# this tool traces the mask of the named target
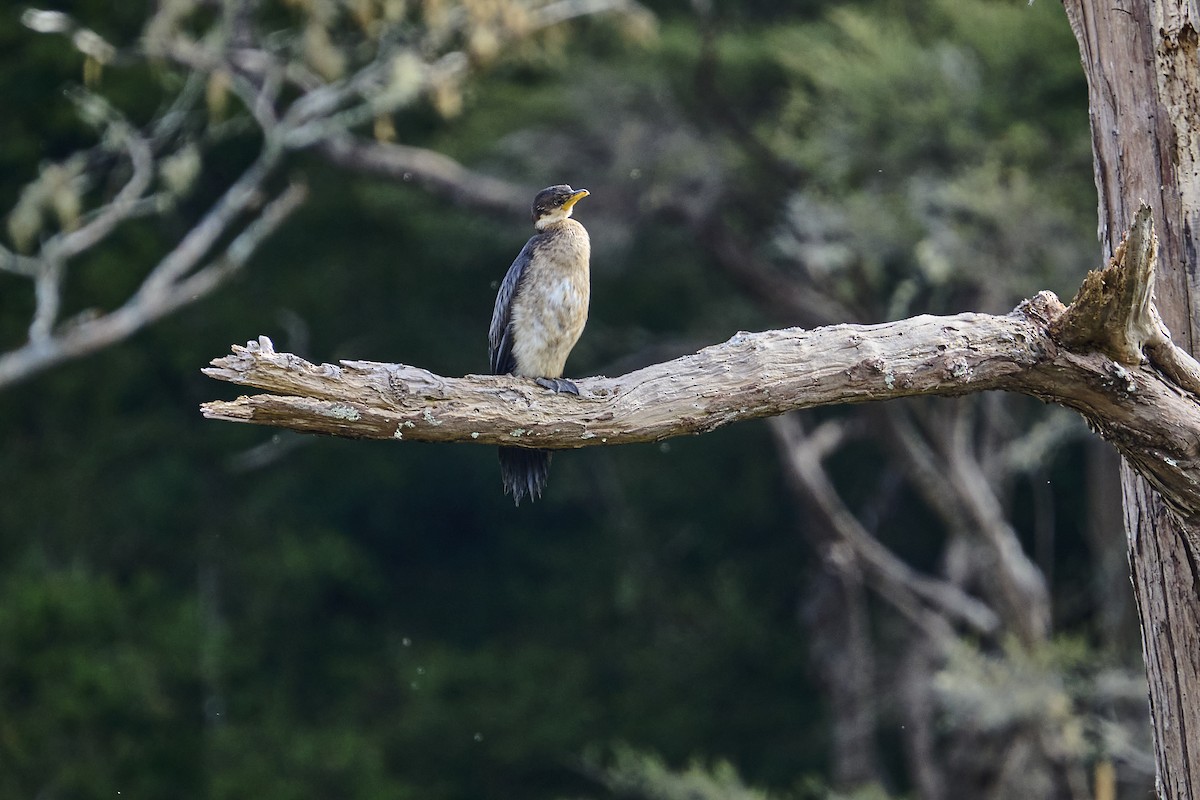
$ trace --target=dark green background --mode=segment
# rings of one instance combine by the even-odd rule
[[[348,358],[406,362],[449,375],[486,371],[486,332],[497,282],[529,233],[525,217],[475,213],[410,186],[340,173],[310,156],[294,157],[286,173],[307,179],[312,198],[237,278],[213,296],[109,349],[0,392],[0,795],[5,797],[548,798],[590,791],[577,765],[587,748],[625,742],[680,763],[692,757],[730,759],[750,783],[782,790],[825,775],[829,730],[798,620],[814,558],[802,534],[807,514],[788,493],[765,425],[753,422],[666,443],[559,453],[544,500],[516,510],[502,493],[490,448],[326,440],[202,420],[198,403],[238,393],[199,374],[209,360],[261,334],[315,362]],[[1001,184],[1027,181],[1026,208],[1005,209],[1007,225],[1048,207],[1072,250],[1044,253],[988,280],[1005,303],[1042,287],[1069,295],[1096,249],[1084,85],[1063,12],[1054,3],[797,3],[717,2],[720,104],[696,87],[702,28],[685,3],[654,3],[661,30],[654,41],[629,41],[603,21],[582,22],[561,57],[501,64],[470,82],[464,116],[445,121],[421,106],[396,117],[401,136],[532,187],[563,181],[593,190],[576,212],[594,237],[592,315],[567,374],[615,373],[749,330],[796,323],[762,311],[727,280],[689,230],[651,200],[673,186],[717,184],[724,215],[768,254],[788,200],[801,183],[846,210],[854,244],[870,257],[870,281],[837,287],[866,322],[886,319],[896,287],[915,273],[911,257],[924,223],[911,209],[912,175],[943,181],[993,162]],[[39,164],[90,142],[60,90],[80,77],[80,59],[65,41],[24,31],[13,7],[0,12],[0,206],[10,207]],[[69,309],[114,307],[250,156],[250,138],[207,153],[200,187],[165,221],[131,227],[71,272]],[[1091,632],[1079,519],[1086,505],[1078,444],[1070,444],[1041,473],[1053,480],[1063,631]],[[879,536],[922,568],[933,569],[942,534],[915,500],[893,505]],[[161,97],[153,71],[111,69],[99,88],[137,120],[149,118]],[[880,452],[863,443],[830,464],[851,506],[867,506],[879,483]],[[962,311],[976,306],[978,274],[956,281],[918,281],[906,313]],[[135,41],[144,4],[72,3],[78,18],[117,42]],[[0,274],[0,346],[20,344],[32,303],[26,282]],[[740,118],[794,173],[767,169],[715,117]],[[622,151],[611,135],[636,129],[668,143],[671,157]],[[854,14],[885,32],[874,50],[854,42],[836,15]]]

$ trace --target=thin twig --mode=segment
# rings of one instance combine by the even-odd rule
[[[65,272],[65,265],[61,260],[51,257],[43,257],[40,261],[34,285],[35,309],[28,330],[28,337],[31,342],[39,343],[48,340],[52,329],[57,321],[61,305],[61,287]]]
[[[0,355],[0,387],[11,385],[53,365],[97,351],[123,339],[164,316],[209,294],[242,266],[261,245],[302,203],[306,194],[304,187],[294,184],[265,206],[258,218],[237,236],[216,260],[180,281],[163,285],[152,291],[138,291],[119,309],[68,327],[43,340],[29,342],[16,350]]]
[[[36,258],[18,254],[1,245],[0,246],[0,270],[16,275],[29,278],[36,277],[41,261]]]
[[[1023,643],[1031,645],[1044,641],[1050,631],[1050,599],[1044,576],[1022,548],[1019,538],[1006,517],[999,501],[989,484],[968,442],[962,436],[952,436],[948,442],[946,486],[953,490],[974,523],[976,531],[989,544],[994,556],[993,569],[989,570],[1006,610],[1006,616]]]
[[[101,208],[91,220],[79,228],[51,240],[43,249],[47,256],[64,262],[94,247],[107,237],[122,222],[128,219],[137,207],[137,203],[149,187],[154,176],[154,157],[148,142],[132,126],[120,121],[114,127],[126,146],[132,169],[130,178],[109,204]]]
[[[557,0],[534,10],[534,27],[550,27],[576,18],[614,11],[650,13],[644,8],[631,0]]]
[[[139,288],[138,295],[144,297],[167,292],[171,286],[196,266],[241,214],[248,210],[260,197],[263,184],[280,158],[279,150],[267,146],[259,157],[222,196],[169,254],[161,260]]]
[[[366,140],[346,134],[328,138],[319,145],[319,152],[334,164],[404,182],[414,181],[428,190],[461,205],[508,214],[522,214],[527,212],[534,188],[516,185],[491,176],[471,171],[455,160],[441,153],[424,148]]]

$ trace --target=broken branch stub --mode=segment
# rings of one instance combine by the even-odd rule
[[[1144,347],[1162,340],[1164,334],[1152,303],[1153,283],[1157,257],[1157,242],[1150,208],[1142,204],[1126,237],[1118,246],[1107,267],[1089,272],[1068,308],[1050,327],[1051,333],[1058,342],[1075,351],[1098,350],[1127,365],[1140,364],[1144,359]]]
[[[1185,351],[1176,346],[1153,301],[1154,281],[1157,265],[1158,241],[1154,230],[1151,209],[1144,203],[1140,208],[1129,231],[1105,269],[1089,272],[1075,298],[1065,312],[1050,324],[1051,335],[1061,344],[1074,351],[1099,350],[1120,363],[1135,365],[1148,361],[1178,387],[1200,397],[1200,364]]]

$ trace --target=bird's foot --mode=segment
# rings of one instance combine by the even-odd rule
[[[570,380],[562,378],[545,378],[539,377],[534,380],[538,385],[558,393],[569,393],[577,396],[581,393],[575,383]]]

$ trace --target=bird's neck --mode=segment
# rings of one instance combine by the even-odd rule
[[[544,232],[558,228],[565,227],[568,223],[570,217],[570,213],[557,212],[559,213],[548,214],[538,219],[534,224],[537,231]],[[574,224],[579,224],[572,221],[570,222]]]

